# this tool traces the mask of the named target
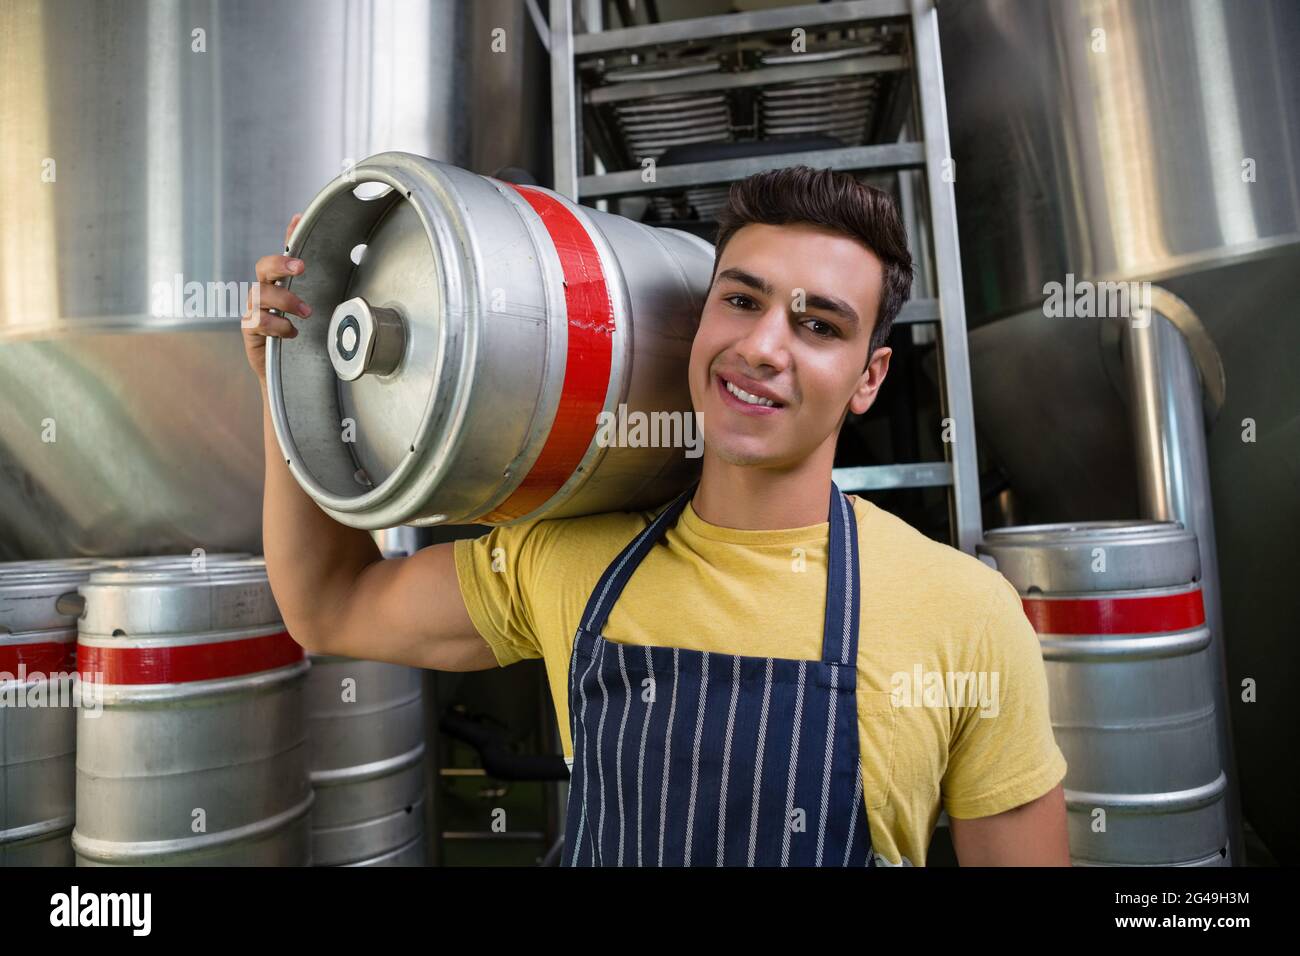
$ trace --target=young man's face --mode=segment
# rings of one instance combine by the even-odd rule
[[[690,357],[689,378],[693,407],[701,416],[706,452],[733,464],[780,468],[795,466],[821,447],[831,455],[845,411],[861,414],[870,407],[886,374],[891,349],[879,348],[868,366],[868,348],[882,293],[883,265],[859,240],[809,224],[782,225],[748,224],[737,231],[725,247],[706,301]],[[774,405],[746,402],[753,394],[775,401]],[[738,397],[727,390],[727,382],[751,394]]]

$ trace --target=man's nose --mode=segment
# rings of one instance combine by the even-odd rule
[[[786,366],[788,359],[790,328],[787,314],[784,306],[776,302],[761,315],[755,318],[744,336],[736,344],[736,352],[753,370],[765,365],[780,370]]]

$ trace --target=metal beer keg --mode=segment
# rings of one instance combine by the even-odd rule
[[[266,353],[271,416],[281,449],[294,476],[325,512],[346,525],[372,530],[400,525],[491,524],[646,507],[668,500],[698,474],[698,452],[684,446],[694,421],[687,379],[688,356],[714,263],[712,245],[685,232],[650,227],[571,202],[544,188],[508,184],[419,156],[391,151],[373,156],[328,185],[310,202],[287,250],[307,261],[307,270],[287,282],[314,310],[292,339],[269,338]],[[615,418],[639,413],[669,442],[610,441],[598,434],[602,411]]]
[[[307,690],[311,782],[316,796],[312,814],[313,865],[424,865],[426,860],[424,835],[425,761],[422,670],[388,663],[312,654]]]
[[[1047,674],[1054,735],[1069,764],[1065,781],[1071,852],[1075,865],[1229,865],[1225,796],[1226,780],[1217,744],[1210,639],[1199,583],[1199,558],[1195,536],[1177,523],[1112,521],[1014,527],[989,531],[979,549],[1018,590],[1040,640]]]
[[[76,719],[75,656],[79,602],[77,590],[97,564],[93,558],[0,563],[0,866],[54,866],[74,863],[70,837],[74,821]]]
[[[310,863],[310,790],[303,690],[309,664],[304,651],[284,630],[260,557],[214,562],[203,572],[194,572],[186,561],[96,571],[80,591],[85,600],[78,641],[78,668],[83,681],[100,680],[102,703],[99,714],[82,707],[77,714],[77,824],[71,840],[80,865],[306,865]]]

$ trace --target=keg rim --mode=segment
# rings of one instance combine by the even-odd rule
[[[1143,599],[1182,595],[1204,590],[1200,580],[1192,580],[1187,582],[1162,585],[1123,587],[1101,590],[1069,589],[1047,590],[1037,585],[1030,586],[1023,591],[1017,589],[1022,599],[1045,602],[1066,601],[1085,601],[1089,602],[1118,601],[1129,599]]]
[[[180,564],[137,568],[123,568],[111,567],[93,571],[82,587],[135,587],[155,585],[230,584],[266,582],[267,576],[264,567],[232,565],[209,566],[202,571],[194,571]]]
[[[1200,580],[1201,572],[1198,540],[1195,534],[1176,521],[1114,520],[1029,525],[990,530],[976,546],[976,555],[1010,581],[1024,595],[1036,588],[1043,593],[1074,592],[1108,593],[1133,587],[1145,588],[1175,586]],[[1100,554],[1111,554],[1119,564],[1093,567]]]
[[[73,583],[86,580],[100,565],[96,563],[87,563],[83,565],[72,566],[60,563],[46,567],[7,568],[0,564],[0,589],[6,590],[24,587]]]
[[[76,584],[85,581],[98,570],[94,567],[89,567],[80,570],[72,569],[41,571],[17,571],[0,574],[0,590],[11,590],[36,586],[59,586],[71,583]]]
[[[105,559],[89,556],[70,557],[43,559],[28,559],[0,562],[0,576],[10,573],[24,573],[38,571],[65,569],[77,569],[83,567],[94,567]]]
[[[195,559],[191,555],[172,555],[117,557],[80,557],[0,563],[0,589],[35,584],[60,584],[72,581],[85,581],[100,571],[157,568],[187,565]],[[244,563],[262,557],[248,552],[220,552],[204,556],[205,563],[223,567]]]
[[[1150,540],[1174,540],[1195,536],[1178,521],[1132,520],[1106,520],[1062,522],[1010,526],[986,531],[979,547],[1054,544],[1068,544],[1080,541],[1090,541],[1100,537],[1110,537],[1123,541]]]
[[[386,511],[399,503],[403,492],[428,458],[448,460],[460,440],[467,401],[466,370],[472,366],[477,343],[477,324],[468,320],[461,330],[453,404],[434,436],[436,416],[430,413],[437,394],[430,386],[422,415],[412,440],[415,451],[407,455],[377,483],[358,495],[337,494],[327,488],[305,459],[289,423],[282,367],[282,340],[268,336],[266,351],[266,376],[272,423],[281,449],[297,481],[323,509],[342,522],[358,528],[378,529],[406,522],[392,520]],[[443,163],[401,151],[389,151],[372,155],[326,185],[309,203],[285,250],[288,255],[298,255],[328,208],[366,183],[388,184],[397,195],[377,221],[382,221],[399,202],[409,202],[422,225],[446,314],[473,314],[461,305],[446,306],[454,289],[463,297],[476,295],[475,286],[463,276],[464,267],[455,256],[438,255],[448,243],[446,233],[464,231],[463,218],[453,202],[439,205],[445,215],[438,224],[430,217],[430,185],[436,183],[444,190],[455,191],[445,180]],[[451,323],[441,322],[437,331],[437,365],[443,366],[452,358]],[[361,468],[353,452],[345,447],[335,451],[348,456],[352,467]],[[377,202],[385,198],[381,196],[359,201]],[[433,468],[435,480],[441,469]]]
[[[187,564],[196,560],[192,553],[184,554],[175,554],[118,557],[98,559],[101,567],[122,568],[130,568]],[[209,553],[205,552],[202,558],[205,564],[232,564],[256,556],[249,552],[221,552]]]

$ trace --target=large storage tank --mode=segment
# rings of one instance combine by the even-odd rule
[[[362,158],[385,149],[405,149],[490,173],[509,164],[547,173],[537,161],[547,118],[544,55],[523,3],[378,0],[14,0],[0,6],[0,285],[0,477],[7,490],[0,504],[0,559],[188,551],[260,550],[262,443],[258,388],[244,356],[238,325],[256,258],[280,248],[285,225],[321,185]],[[504,122],[468,124],[467,118],[481,101]],[[507,31],[505,50],[490,50],[496,26]]]
[[[1300,603],[1258,600],[1258,594],[1288,594],[1300,514],[1294,451],[1300,439],[1300,383],[1290,366],[1300,344],[1300,69],[1300,6],[1288,0],[963,0],[939,4],[941,34],[971,345],[972,373],[979,446],[1008,480],[1010,513],[991,517],[988,524],[1142,517],[1120,351],[1112,322],[1048,317],[1042,308],[1048,282],[1150,280],[1170,290],[1194,310],[1222,361],[1228,388],[1207,441],[1215,517],[1227,679],[1244,815],[1279,859],[1300,860],[1300,828],[1275,774],[1275,754],[1300,748],[1300,730],[1277,693],[1243,703],[1243,682],[1263,680],[1282,688],[1300,679],[1300,662],[1288,650],[1300,625]]]

